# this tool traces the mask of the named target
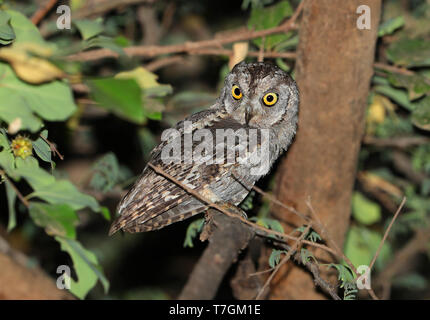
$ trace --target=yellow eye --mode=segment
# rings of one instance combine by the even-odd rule
[[[263,98],[263,103],[267,106],[272,106],[276,103],[278,99],[278,95],[274,93],[267,93]]]
[[[232,91],[231,91],[233,98],[237,100],[241,99],[243,95],[240,89],[237,85],[235,85],[232,87]]]

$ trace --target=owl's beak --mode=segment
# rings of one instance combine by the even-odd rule
[[[246,125],[249,125],[249,121],[251,120],[252,116],[252,107],[249,105],[247,105],[245,109],[245,121]]]

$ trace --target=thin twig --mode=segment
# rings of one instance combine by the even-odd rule
[[[25,207],[29,208],[29,203],[28,201],[17,188],[11,180],[7,177],[6,173],[2,170],[0,170],[0,176],[2,176],[5,181],[10,185],[17,195],[18,197]]]
[[[49,146],[52,152],[58,156],[61,160],[64,160],[64,156],[57,150],[59,149],[57,149],[55,144],[51,142],[46,138],[41,135],[40,136]]]
[[[263,62],[264,60],[264,55],[265,51],[264,49],[266,37],[262,37],[260,47],[258,58],[258,62]]]
[[[272,240],[277,241],[282,241],[286,242],[288,240],[296,241],[299,239],[296,237],[260,226],[246,219],[239,215],[230,212],[220,205],[209,200],[204,197],[194,190],[185,185],[177,179],[167,173],[161,168],[150,163],[147,165],[156,172],[174,183],[199,200],[207,204],[207,206],[217,210],[223,213],[232,218],[238,219],[245,224],[252,228],[258,235],[263,236],[269,237]],[[332,249],[322,244],[321,244],[306,240],[302,240],[303,243],[326,251],[336,255],[336,252]],[[270,237],[271,235],[275,238]]]
[[[36,25],[38,25],[50,10],[55,6],[58,1],[59,0],[49,0],[46,4],[46,5],[40,8],[35,12],[31,18],[32,23]]]
[[[369,266],[369,270],[371,270],[376,261],[377,257],[378,257],[383,246],[394,223],[401,211],[406,201],[406,197],[403,197],[402,201],[397,210],[386,231],[384,235],[372,260]]]

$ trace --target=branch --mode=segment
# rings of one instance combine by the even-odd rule
[[[227,35],[221,38],[216,38],[209,40],[190,42],[186,42],[181,44],[162,46],[133,46],[124,49],[125,53],[130,56],[152,57],[165,54],[182,53],[189,53],[198,52],[198,50],[212,48],[222,48],[222,45],[240,41],[244,41],[279,33],[286,32],[297,28],[295,22],[302,10],[304,1],[302,1],[297,8],[293,16],[284,23],[279,26],[263,30],[253,31],[255,30],[247,30]],[[73,54],[66,57],[68,61],[92,61],[111,57],[115,58],[119,57],[119,54],[108,49],[99,49]]]
[[[86,2],[85,6],[73,13],[73,19],[80,19],[97,15],[100,15],[104,13],[115,9],[119,7],[124,7],[143,3],[152,4],[157,0],[97,0],[87,1]]]
[[[12,188],[20,200],[26,208],[29,208],[29,203],[27,200],[17,188],[14,184],[8,177],[4,171],[0,169],[0,175]]]
[[[244,224],[252,228],[257,235],[268,238],[274,241],[285,243],[290,240],[298,241],[298,238],[284,233],[278,232],[274,230],[268,229],[250,221],[235,213],[229,211],[224,207],[205,198],[196,191],[192,189],[180,182],[180,181],[164,171],[163,169],[148,162],[148,166],[156,172],[174,183],[199,200],[208,205],[208,207],[215,209],[234,219],[240,220]],[[322,249],[332,254],[337,255],[334,250],[324,245],[306,240],[301,241],[305,244]]]
[[[400,149],[407,148],[413,146],[426,144],[430,142],[430,139],[426,137],[416,136],[405,137],[385,138],[377,138],[370,136],[366,136],[363,140],[363,144],[379,147],[387,147],[402,148]]]
[[[44,6],[40,8],[35,12],[31,18],[32,23],[36,25],[38,25],[50,10],[55,6],[58,1],[59,0],[49,0]]]

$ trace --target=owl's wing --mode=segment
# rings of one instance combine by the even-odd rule
[[[118,207],[119,217],[115,220],[110,229],[109,234],[113,234],[120,229],[130,232],[146,231],[158,229],[168,224],[185,219],[206,209],[206,205],[202,203],[189,194],[182,188],[164,177],[160,175],[147,166],[138,180],[122,200]],[[191,188],[197,190],[201,189],[203,184],[211,181],[210,177],[203,171],[201,166],[194,163],[178,162],[169,164],[163,161],[161,156],[163,148],[167,146],[168,141],[163,141],[151,152],[150,163],[160,168],[168,174],[174,177]],[[219,119],[219,110],[215,109],[210,109],[194,114],[177,124],[175,128],[181,133],[181,143],[183,143],[184,121],[190,121],[193,125],[193,130],[201,128],[204,125],[211,125],[211,121],[215,119]]]

